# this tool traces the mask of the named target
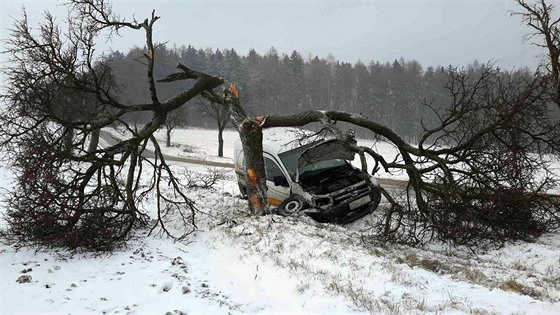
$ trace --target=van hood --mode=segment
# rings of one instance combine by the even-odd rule
[[[310,164],[325,160],[338,159],[353,160],[356,153],[349,150],[337,139],[333,138],[333,139],[326,140],[312,146],[303,152],[298,159],[298,169]]]

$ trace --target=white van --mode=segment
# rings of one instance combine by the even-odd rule
[[[380,190],[371,176],[354,167],[349,161],[354,159],[355,153],[348,150],[335,138],[321,138],[308,131],[295,128],[270,128],[263,131],[263,154],[265,165],[268,201],[270,205],[278,206],[278,212],[282,214],[291,215],[299,212],[303,212],[319,222],[329,222],[345,224],[356,220],[370,213],[377,208],[381,198]],[[235,170],[241,194],[246,197],[246,185],[242,146],[239,139],[234,146]]]

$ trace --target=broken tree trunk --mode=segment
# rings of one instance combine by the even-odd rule
[[[268,212],[267,188],[266,183],[265,169],[263,157],[263,151],[262,138],[263,140],[262,127],[258,121],[249,117],[241,105],[236,90],[231,89],[224,91],[226,97],[222,98],[214,93],[206,91],[203,95],[210,100],[219,104],[226,106],[229,112],[232,123],[238,130],[244,154],[244,165],[247,188],[247,195],[249,203],[249,207],[252,214],[264,214]]]
[[[247,116],[241,105],[238,97],[231,95],[226,100],[232,120],[238,131],[242,145],[244,154],[244,165],[246,173],[247,193],[250,209],[253,214],[265,214],[268,210],[267,191],[262,141],[263,137],[262,132],[262,128],[259,123]]]

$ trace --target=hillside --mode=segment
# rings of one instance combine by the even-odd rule
[[[369,222],[376,219],[375,214],[351,225],[341,226],[317,223],[305,217],[289,218],[273,215],[255,218],[248,216],[245,201],[237,198],[237,186],[232,169],[224,169],[225,179],[211,190],[194,189],[188,194],[197,204],[199,210],[197,231],[181,242],[158,236],[157,231],[146,237],[147,231],[138,231],[127,246],[110,255],[20,248],[5,244],[0,247],[0,314],[70,314],[89,313],[96,314],[295,313],[377,313],[386,314],[419,313],[490,314],[560,314],[560,234],[547,235],[534,243],[509,244],[500,249],[475,254],[467,250],[434,243],[424,248],[379,243],[368,232]],[[226,132],[226,158],[216,158],[216,138],[213,130],[176,130],[173,140],[179,145],[166,152],[174,155],[225,162],[230,161],[235,132]],[[206,173],[205,167],[173,162],[175,169]],[[2,167],[0,179],[2,188],[9,187],[10,172]],[[141,206],[148,212],[154,213],[154,204],[147,202]],[[173,231],[179,233],[182,227],[172,225]]]

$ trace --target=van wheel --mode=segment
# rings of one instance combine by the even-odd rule
[[[303,210],[308,208],[310,206],[307,202],[302,196],[292,195],[287,198],[279,205],[277,210],[280,215],[289,216],[296,215]]]

